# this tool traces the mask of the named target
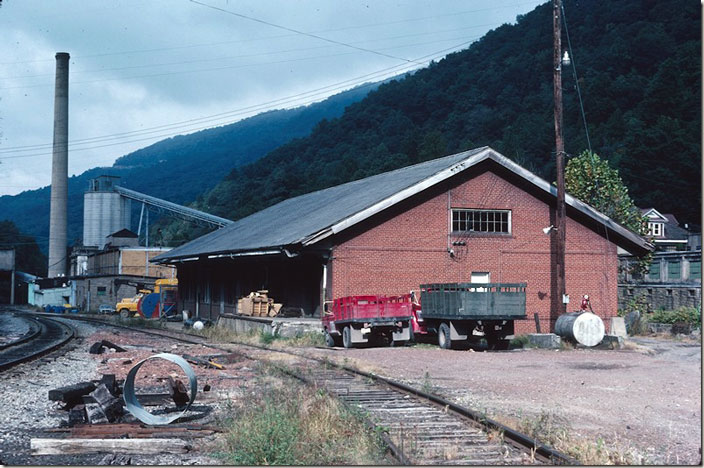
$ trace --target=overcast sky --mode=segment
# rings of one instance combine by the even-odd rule
[[[170,136],[233,122],[266,110],[304,105],[365,82],[374,81],[425,66],[430,59],[439,59],[450,52],[465,48],[489,30],[514,20],[544,2],[520,0],[276,0],[112,0],[99,2],[84,0],[0,0],[0,196],[50,185],[55,52],[67,52],[71,55],[69,95],[69,175],[79,174],[95,166],[110,166],[118,157]]]

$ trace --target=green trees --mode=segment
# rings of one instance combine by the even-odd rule
[[[607,160],[603,160],[596,154],[586,150],[578,156],[569,160],[565,170],[565,186],[567,192],[590,205],[609,217],[638,234],[646,235],[648,231],[647,220],[640,212],[629,195],[628,190],[620,177],[617,169],[611,167]]]
[[[34,238],[21,233],[12,221],[0,221],[0,249],[15,249],[15,254],[16,270],[32,274],[41,276],[46,274],[47,264],[47,259],[41,252]]]
[[[590,205],[617,222],[638,234],[647,238],[648,234],[647,218],[641,215],[640,210],[636,207],[628,193],[627,188],[620,177],[617,169],[611,167],[607,161],[602,159],[595,153],[586,150],[578,156],[568,161],[565,170],[565,187],[567,192]],[[648,269],[652,260],[652,253],[648,253],[639,257],[630,269],[633,274],[644,274]]]

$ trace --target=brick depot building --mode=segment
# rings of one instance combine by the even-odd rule
[[[534,313],[540,317],[542,332],[555,323],[559,303],[555,293],[556,272],[554,268],[555,234],[545,234],[543,229],[555,224],[556,188],[486,146],[289,199],[158,256],[155,261],[177,266],[181,308],[214,320],[221,314],[236,314],[237,299],[255,290],[267,289],[276,302],[303,310],[305,314],[319,316],[323,302],[350,295],[397,295],[419,290],[420,284],[442,282],[526,283],[526,320],[515,323],[517,334],[535,331]],[[589,294],[594,312],[605,320],[617,313],[618,246],[635,255],[653,249],[647,241],[585,204],[567,195],[566,289],[572,300],[567,311],[577,310],[582,294]]]

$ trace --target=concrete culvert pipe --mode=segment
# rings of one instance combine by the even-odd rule
[[[555,333],[560,336],[567,339],[589,347],[595,346],[603,340],[605,332],[605,328],[602,320],[596,315],[590,312],[575,312],[563,314],[559,316],[555,324]]]

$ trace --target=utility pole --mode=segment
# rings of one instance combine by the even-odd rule
[[[562,126],[563,122],[562,111],[562,85],[561,72],[562,60],[561,37],[561,0],[553,0],[553,19],[554,49],[553,53],[554,65],[553,75],[554,79],[554,119],[556,146],[557,198],[556,227],[553,234],[556,238],[556,253],[555,257],[557,278],[556,287],[557,291],[557,316],[565,312],[568,299],[566,295],[565,272],[566,215],[565,202],[564,157],[564,147]]]

